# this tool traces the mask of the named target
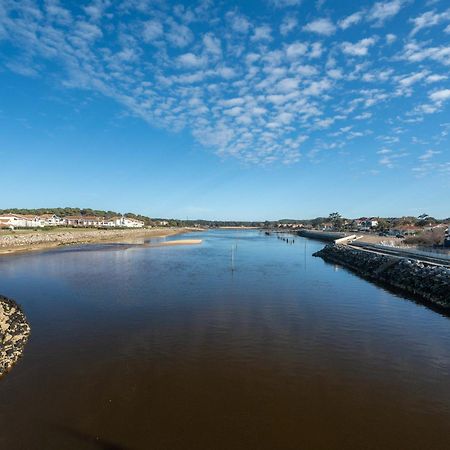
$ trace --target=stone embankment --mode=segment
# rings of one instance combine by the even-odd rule
[[[298,232],[298,235],[307,238],[320,240],[324,241],[333,242],[340,239],[344,239],[350,237],[355,238],[355,235],[351,235],[347,233],[342,232],[338,232],[314,230],[302,230]]]
[[[450,311],[450,268],[442,266],[429,264],[412,259],[383,255],[355,249],[344,245],[329,244],[313,255],[320,257],[329,262],[333,262],[348,268],[363,277],[400,291]]]
[[[14,301],[0,295],[0,377],[5,373],[11,369],[11,368],[21,356],[30,333],[30,327],[20,307]]]

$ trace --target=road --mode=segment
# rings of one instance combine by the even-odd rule
[[[450,267],[450,255],[446,255],[432,254],[409,248],[405,249],[393,247],[384,246],[362,242],[354,241],[346,245],[350,247],[360,250],[402,258],[412,259],[426,263],[448,267]]]

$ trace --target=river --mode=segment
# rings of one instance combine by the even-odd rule
[[[450,319],[410,300],[395,295],[311,254],[324,244],[292,235],[289,243],[257,231],[221,230],[195,233],[184,238],[204,239],[202,245],[151,247],[113,244],[93,245],[0,257],[0,293],[18,301],[31,323],[31,336],[22,359],[0,382],[0,449],[149,449],[156,450],[373,449],[450,449]]]

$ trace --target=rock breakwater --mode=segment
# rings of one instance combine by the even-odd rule
[[[22,310],[13,300],[0,296],[0,377],[11,369],[11,368],[21,356],[30,333],[30,327]]]
[[[450,311],[450,268],[425,263],[411,259],[378,254],[352,248],[345,245],[329,244],[312,256],[322,257],[325,261],[337,263],[370,280],[379,282],[386,286],[414,296],[420,299]]]

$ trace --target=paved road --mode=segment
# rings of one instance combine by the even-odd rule
[[[417,251],[413,249],[403,249],[378,245],[355,241],[348,244],[351,247],[360,250],[368,251],[380,254],[383,254],[400,258],[406,258],[421,261],[426,263],[449,267],[450,267],[450,255],[441,255],[437,254],[433,255],[427,254],[425,252]]]

